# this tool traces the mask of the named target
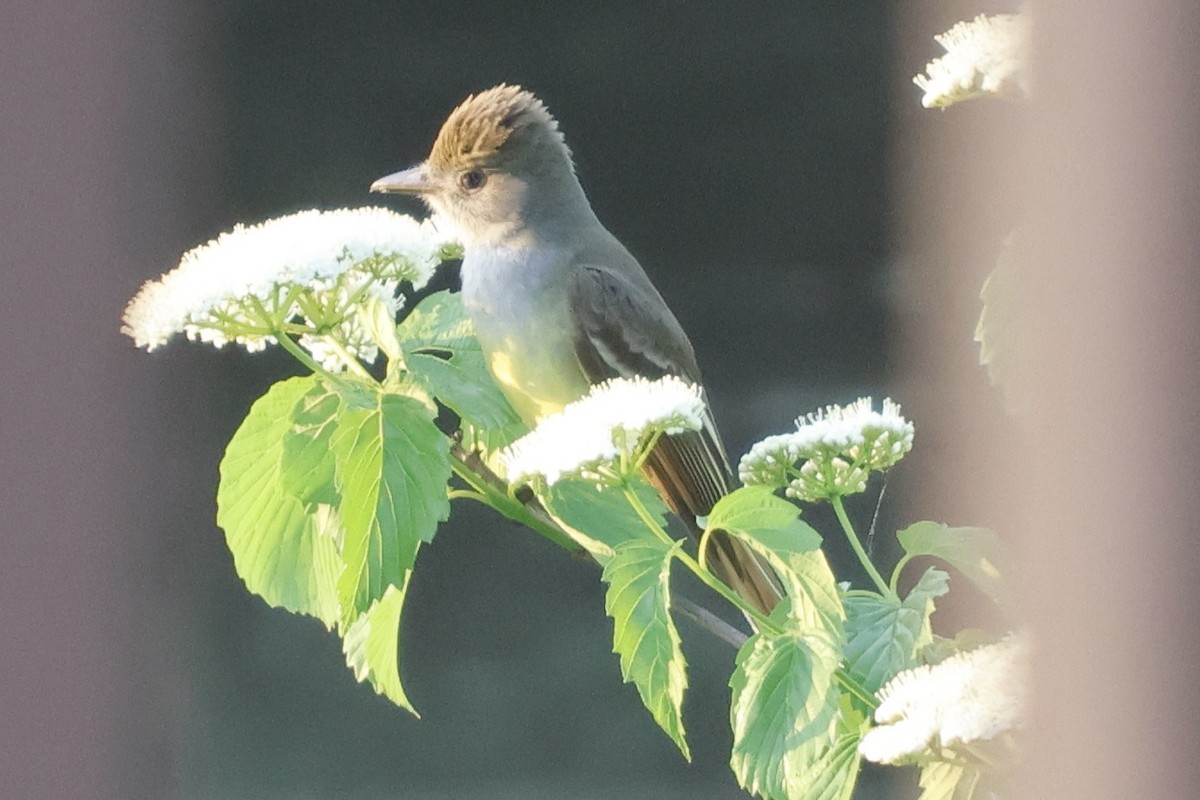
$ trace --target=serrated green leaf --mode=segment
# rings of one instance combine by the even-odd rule
[[[370,609],[358,616],[347,628],[343,638],[343,649],[348,665],[359,682],[367,680],[377,692],[416,716],[420,716],[408,699],[402,687],[399,672],[398,641],[400,618],[411,572],[407,570],[401,584],[388,586],[382,597],[373,603]]]
[[[740,488],[721,498],[708,515],[708,528],[735,531],[755,539],[771,550],[782,553],[801,553],[820,549],[823,539],[817,531],[800,519],[797,507],[775,495],[770,487],[754,485]]]
[[[843,598],[847,614],[844,653],[849,672],[866,690],[875,693],[896,674],[917,665],[919,652],[929,636],[928,621],[933,609],[932,599],[948,592],[948,575],[944,572],[930,567],[903,603],[876,595],[855,593]]]
[[[768,486],[742,487],[718,501],[707,520],[709,530],[721,530],[745,543],[767,561],[780,579],[787,595],[795,602],[779,606],[807,625],[822,625],[836,641],[841,635],[841,621],[846,619],[835,578],[820,547],[822,539],[817,532],[799,518],[799,511],[794,505],[774,495]]]
[[[614,556],[604,568],[603,579],[607,585],[605,607],[614,624],[613,651],[619,655],[623,679],[635,684],[645,706],[659,725],[677,745],[686,759],[691,760],[691,754],[686,741],[681,709],[687,685],[686,666],[679,636],[670,614],[669,568],[672,560],[681,547],[656,540],[652,541],[627,541],[616,546]]]
[[[980,777],[979,771],[973,767],[945,762],[932,762],[922,767],[919,779],[919,785],[923,790],[918,800],[971,800],[979,783]]]
[[[836,736],[831,747],[824,751],[812,766],[796,777],[795,796],[809,800],[849,800],[853,795],[857,780],[861,759],[857,748],[866,729],[865,717],[853,711],[847,711],[844,704],[837,723]]]
[[[598,489],[594,483],[578,480],[559,480],[540,498],[547,510],[572,538],[602,565],[612,558],[615,547],[627,541],[659,541],[633,509],[620,489]],[[637,479],[633,487],[637,497],[655,519],[665,526],[667,510],[658,493],[643,480]]]
[[[381,393],[373,408],[357,408],[344,411],[331,444],[337,460],[337,482],[341,498],[339,508],[344,534],[343,559],[347,566],[337,588],[346,620],[367,609],[384,594],[389,585],[400,586],[414,563],[420,543],[431,541],[439,522],[447,518],[449,512],[446,485],[451,473],[448,439],[435,427],[430,411],[420,402],[408,397]]]
[[[833,744],[839,695],[834,676],[840,658],[834,642],[820,627],[802,635],[789,630],[781,634],[761,633],[752,636],[738,653],[732,678],[731,723],[734,739],[730,764],[741,786],[753,794],[777,800],[799,797],[805,775]]]
[[[999,543],[995,533],[987,529],[978,527],[951,527],[944,524],[930,521],[920,521],[909,526],[896,535],[906,553],[913,556],[926,555],[940,558],[961,572],[994,600],[998,600],[1003,590],[1000,570],[997,565],[999,557]]]
[[[512,408],[491,376],[483,350],[475,336],[472,324],[463,307],[460,294],[443,291],[428,296],[409,313],[397,329],[410,378],[454,411],[470,427],[477,442],[481,436],[489,452],[510,443],[526,431],[527,427]]]
[[[318,379],[291,409],[290,416],[292,427],[284,437],[280,465],[281,483],[286,490],[310,509],[317,504],[337,504],[338,497],[334,481],[336,464],[330,445],[339,417],[342,401],[337,392],[325,382]]]
[[[314,376],[279,381],[251,409],[228,445],[220,466],[220,480],[217,496],[217,524],[224,530],[237,572],[250,590],[274,606],[316,617],[330,627],[338,621],[335,582],[343,569],[328,515],[309,514],[302,503],[284,488],[281,472],[281,457],[285,438],[291,430],[291,409],[315,384]]]

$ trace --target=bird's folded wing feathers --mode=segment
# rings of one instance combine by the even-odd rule
[[[619,273],[600,267],[584,266],[577,271],[570,293],[574,345],[579,364],[591,384],[617,377],[644,377],[650,379],[673,375],[700,385],[700,376],[690,341],[649,280],[633,282]],[[704,532],[698,518],[706,516],[718,500],[732,489],[732,469],[707,404],[703,429],[662,438],[647,459],[644,472],[666,501],[696,536]],[[744,544],[717,532],[711,552],[717,575],[763,612],[770,614],[782,592],[770,568]]]
[[[597,266],[580,268],[572,285],[571,302],[575,350],[581,367],[592,384],[615,377],[644,377],[652,380],[671,374],[699,385],[701,379],[690,342],[658,293],[647,283],[638,287],[621,275]],[[662,441],[647,463],[653,481],[658,482],[673,510],[692,525],[696,516],[705,516],[716,501],[730,490],[732,477],[728,459],[708,409],[703,430],[674,436]]]

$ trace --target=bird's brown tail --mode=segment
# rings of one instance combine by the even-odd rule
[[[674,513],[681,517],[693,535],[698,537],[704,531],[697,519],[707,516],[717,501],[732,489],[732,473],[722,445],[711,425],[700,431],[662,437],[646,460],[644,472]],[[744,543],[718,530],[709,532],[709,565],[716,576],[761,612],[769,615],[783,595],[779,582],[770,566]]]

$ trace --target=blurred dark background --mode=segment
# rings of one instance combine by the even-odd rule
[[[482,509],[462,505],[423,554],[406,610],[402,644],[405,687],[425,718],[416,721],[351,679],[336,639],[313,621],[270,609],[241,586],[214,520],[216,470],[223,448],[253,400],[295,365],[278,351],[254,356],[179,342],[147,356],[118,334],[120,310],[142,282],[172,268],[182,252],[231,226],[303,208],[383,203],[414,213],[418,208],[366,194],[372,179],[424,157],[444,116],[469,93],[505,81],[535,90],[559,119],[596,212],[641,260],[693,338],[732,455],[819,405],[894,391],[886,323],[920,305],[920,294],[896,289],[895,219],[887,214],[895,130],[923,113],[910,79],[937,50],[928,36],[969,13],[955,11],[907,34],[913,53],[893,53],[896,8],[887,2],[693,3],[331,3],[249,0],[180,4],[134,0],[46,4],[17,0],[2,25],[3,264],[10,283],[4,293],[3,496],[11,550],[0,562],[5,637],[0,797],[303,798],[741,797],[728,768],[727,680],[734,651],[694,627],[683,630],[693,686],[685,710],[695,758],[687,765],[620,679],[597,572]],[[969,360],[974,297],[946,310]],[[902,477],[880,529],[905,513]],[[964,119],[988,126],[999,111],[966,109]],[[863,528],[873,509],[873,494],[852,509]],[[867,775],[861,797],[884,796],[878,777]],[[835,543],[834,561],[855,576]],[[834,537],[829,518],[812,519]]]

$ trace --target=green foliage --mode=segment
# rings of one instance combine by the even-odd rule
[[[839,639],[845,614],[834,576],[820,548],[822,538],[811,526],[799,519],[799,512],[794,505],[775,496],[768,487],[748,486],[737,490],[723,498],[715,505],[708,518],[708,530],[722,530],[741,540],[767,560],[781,580],[787,595],[795,602],[784,606],[788,613],[810,624],[821,624],[833,639]]]
[[[389,585],[403,586],[407,571],[413,568],[420,543],[431,541],[439,521],[448,517],[449,507],[445,486],[451,474],[448,440],[434,427],[429,409],[416,400],[398,395],[378,394],[374,407],[343,409],[330,445],[336,458],[341,517],[344,534],[343,559],[347,565],[338,586],[339,598],[346,618],[368,610],[383,595]]]
[[[734,737],[731,765],[740,784],[753,794],[774,800],[804,797],[805,777],[835,745],[839,692],[833,677],[841,657],[836,641],[819,627],[806,632],[759,633],[749,639],[737,655],[735,670],[730,680],[732,694],[730,718]],[[844,773],[831,767],[824,771],[832,778]]]
[[[526,431],[526,427],[512,408],[490,375],[484,354],[462,305],[460,295],[444,291],[429,295],[411,311],[397,329],[402,353],[402,363],[408,370],[407,377],[454,411],[468,427],[483,437],[488,452],[504,446]]]
[[[620,490],[613,488],[598,488],[595,484],[581,480],[559,480],[541,497],[547,509],[576,543],[583,547],[602,567],[612,558],[615,548],[628,541],[659,542],[658,538],[646,526]],[[657,492],[643,481],[636,481],[631,488],[641,503],[661,525],[665,525],[667,509]]]
[[[994,600],[999,600],[1003,589],[1000,570],[997,565],[999,557],[999,542],[994,532],[981,527],[951,527],[938,522],[922,521],[909,526],[897,534],[898,540],[909,557],[925,555],[939,558],[957,569]]]
[[[358,681],[368,680],[377,692],[419,717],[401,686],[399,671],[398,638],[400,617],[412,570],[404,575],[401,585],[388,586],[382,597],[374,602],[369,610],[356,618],[344,632],[343,647],[348,665]]]
[[[868,691],[875,692],[899,672],[917,665],[919,652],[930,638],[929,617],[933,610],[933,599],[948,592],[948,575],[931,567],[902,602],[871,593],[851,593],[843,599],[847,615],[845,657],[849,673]]]
[[[847,698],[843,696],[833,743],[808,770],[801,775],[793,795],[808,800],[851,800],[856,785],[861,758],[858,752],[858,745],[867,727],[867,721],[863,714],[848,706]]]
[[[690,761],[681,709],[689,681],[680,636],[671,615],[671,566],[687,567],[712,589],[751,613],[702,563],[708,543],[701,541],[697,560],[666,534],[667,507],[645,480],[606,490],[586,481],[562,480],[543,490],[531,508],[469,459],[451,460],[451,440],[433,423],[438,401],[461,417],[463,444],[480,447],[485,459],[526,429],[493,381],[458,296],[443,291],[425,299],[394,327],[385,302],[361,308],[361,322],[391,362],[381,383],[362,370],[282,380],[256,402],[230,443],[221,465],[217,516],[246,587],[273,605],[316,617],[342,636],[347,665],[359,681],[416,715],[400,679],[399,625],[419,551],[449,514],[448,488],[454,464],[470,487],[459,495],[485,501],[557,541],[582,546],[603,569],[606,611],[613,620],[613,645],[625,681],[634,684],[646,709]],[[872,695],[895,675],[958,645],[950,640],[934,640],[930,623],[935,600],[948,590],[948,574],[930,567],[903,600],[879,580],[879,592],[840,591],[816,530],[800,518],[799,508],[762,485],[738,489],[716,503],[706,527],[740,541],[770,565],[785,596],[770,618],[751,612],[757,630],[738,651],[730,680],[731,766],[740,784],[753,794],[774,800],[851,800],[860,767],[859,743],[871,726]],[[1000,590],[995,537],[990,531],[920,521],[897,534],[906,554],[897,571],[916,555],[941,558],[995,598]],[[973,794],[982,774],[973,765],[927,762],[921,776],[922,800],[965,800]],[[839,519],[848,535],[855,535],[843,512]]]
[[[335,485],[336,462],[331,449],[331,440],[336,429],[342,398],[325,381],[315,380],[310,388],[291,409],[291,428],[285,433],[280,461],[280,475],[283,488],[310,509],[316,504],[336,505],[340,500]]]
[[[387,393],[348,379],[338,385],[311,375],[280,382],[255,404],[226,450],[218,493],[218,523],[225,531],[237,570],[250,589],[273,605],[314,616],[343,633],[348,663],[360,681],[368,678],[377,691],[412,711],[400,685],[396,646],[402,604],[420,544],[431,540],[437,525],[449,513],[445,487],[450,475],[449,442],[433,424],[431,409],[414,398]]]
[[[320,619],[327,626],[334,626],[339,618],[335,589],[339,569],[333,563],[334,540],[319,516],[309,513],[302,502],[287,487],[281,462],[285,439],[292,428],[291,409],[318,383],[312,376],[279,382],[254,404],[230,442],[220,466],[220,482],[217,495],[217,524],[224,530],[237,572],[249,589],[272,605]]]
[[[608,585],[604,607],[614,623],[613,650],[619,655],[623,679],[635,684],[644,704],[659,725],[677,745],[686,759],[690,761],[691,755],[685,736],[681,708],[687,684],[686,667],[679,636],[670,615],[670,565],[679,549],[679,544],[672,545],[656,539],[651,541],[630,540],[616,546],[614,555],[604,568],[603,579]]]

